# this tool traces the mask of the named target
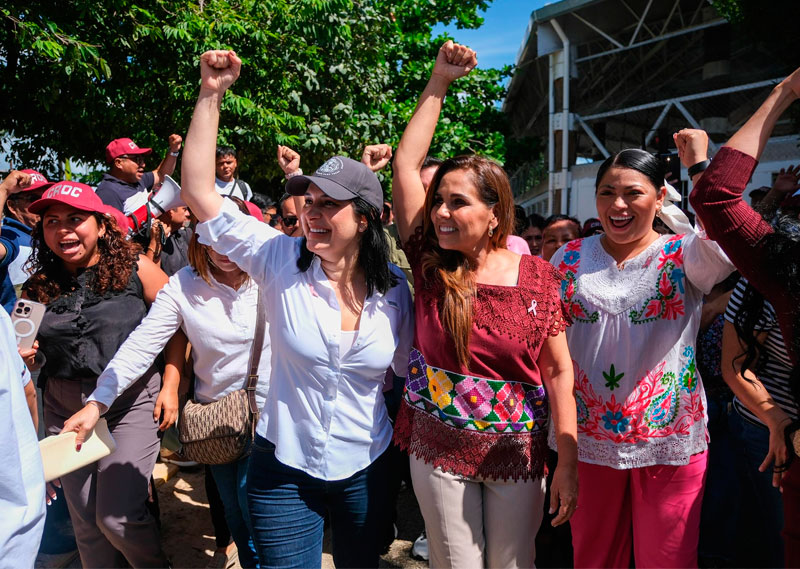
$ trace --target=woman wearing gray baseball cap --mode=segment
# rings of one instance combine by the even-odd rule
[[[475,155],[450,158],[441,164],[426,192],[420,175],[449,83],[468,74],[478,64],[474,51],[447,41],[439,51],[430,80],[401,139],[393,165],[395,221],[414,275],[416,328],[403,402],[395,424],[395,442],[409,451],[414,488],[425,522],[432,568],[533,567],[535,559],[535,536],[542,519],[548,423],[552,421],[560,453],[552,486],[551,513],[557,513],[552,525],[563,523],[573,514],[577,501],[576,446],[576,419],[572,364],[564,332],[569,319],[559,298],[561,276],[552,266],[537,257],[517,255],[504,247],[515,218],[510,182],[499,164]]]
[[[257,282],[263,294],[274,356],[269,391],[259,422],[247,480],[252,532],[261,567],[320,567],[325,510],[332,520],[334,561],[338,567],[378,567],[382,511],[386,508],[388,475],[385,454],[393,435],[381,393],[388,367],[405,374],[413,330],[411,298],[401,270],[388,264],[388,251],[380,221],[383,199],[379,181],[366,166],[339,155],[328,160],[311,176],[292,175],[286,189],[299,200],[298,210],[305,237],[298,240],[241,213],[214,190],[214,155],[221,99],[240,73],[241,61],[233,51],[211,51],[201,55],[201,87],[185,146],[182,170],[182,196],[200,221],[196,231],[200,241],[234,261]]]

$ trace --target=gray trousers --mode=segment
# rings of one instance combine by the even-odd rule
[[[152,368],[118,398],[105,415],[110,430],[117,444],[117,450],[109,456],[61,478],[61,482],[74,528],[82,565],[86,569],[106,567],[161,568],[169,565],[161,547],[159,530],[146,505],[149,495],[149,482],[160,447],[157,435],[158,426],[152,416],[161,381],[159,373]],[[70,416],[83,407],[83,402],[95,388],[96,378],[65,379],[49,377],[44,391],[44,417],[48,435],[57,434]]]

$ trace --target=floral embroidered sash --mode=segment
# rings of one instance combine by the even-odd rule
[[[517,382],[492,380],[464,375],[427,365],[422,354],[416,349],[411,350],[405,397],[412,406],[435,416],[449,425],[457,428],[497,433],[510,432],[530,432],[546,430],[548,417],[548,404],[543,386]]]
[[[547,445],[547,428],[550,411],[543,386],[511,381],[500,381],[459,374],[427,365],[421,352],[412,348],[404,398],[395,425],[395,443],[415,456],[446,471],[471,478],[527,480],[543,476]]]

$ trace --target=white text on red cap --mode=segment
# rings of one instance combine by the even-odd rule
[[[54,186],[45,193],[44,198],[53,198],[59,195],[59,194],[72,196],[77,198],[81,196],[83,189],[79,186],[75,186],[71,184],[62,183]]]

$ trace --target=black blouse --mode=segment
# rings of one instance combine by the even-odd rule
[[[102,295],[96,294],[90,285],[93,272],[91,267],[77,273],[73,281],[74,289],[66,292],[48,304],[38,335],[40,350],[47,357],[41,373],[42,379],[49,377],[74,378],[96,377],[103,371],[121,345],[138,325],[147,313],[143,288],[135,266],[126,288],[120,292],[111,290]]]

